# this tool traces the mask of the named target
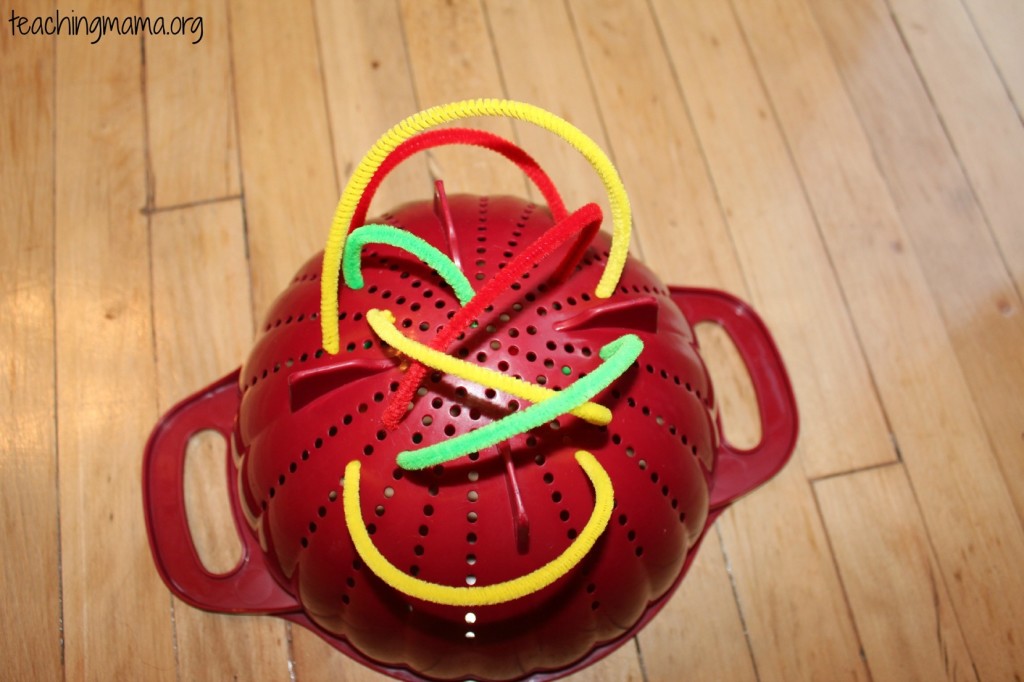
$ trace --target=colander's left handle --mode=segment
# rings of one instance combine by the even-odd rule
[[[257,540],[247,528],[240,511],[236,473],[228,445],[226,452],[229,495],[236,526],[243,545],[243,555],[238,565],[227,573],[213,574],[205,568],[197,552],[189,528],[184,499],[184,468],[187,444],[192,436],[204,430],[216,430],[230,445],[233,423],[239,407],[238,370],[183,401],[169,411],[156,426],[146,445],[143,466],[143,499],[147,530],[155,563],[163,580],[174,594],[193,606],[211,611],[235,613],[279,613],[297,611],[299,607],[295,598],[284,590],[274,578]]]

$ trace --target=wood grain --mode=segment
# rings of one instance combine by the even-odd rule
[[[815,482],[814,489],[830,536],[843,540],[833,545],[845,590],[849,597],[872,677],[876,682],[910,680],[978,680],[978,675],[965,645],[909,481],[902,465],[892,465]]]
[[[1003,477],[1013,496],[1018,516],[1024,517],[1024,444],[1019,426],[1024,418],[1024,405],[1017,397],[1024,382],[1024,358],[1018,350],[1024,342],[1024,322],[1020,299],[955,152],[943,130],[943,126],[884,6],[874,2],[838,3],[813,2],[811,6],[832,51],[877,160],[938,307],[1002,468]],[[865,53],[849,35],[869,36],[874,49]],[[887,103],[883,112],[874,104],[881,98]],[[927,158],[926,165],[913,160]]]
[[[735,3],[753,51],[817,213],[875,375],[879,391],[911,479],[919,487],[918,502],[951,594],[969,649],[982,677],[1004,680],[1022,672],[1018,654],[1007,655],[991,642],[993,630],[1009,641],[1022,637],[1018,616],[1023,602],[993,598],[988,590],[1017,595],[1024,589],[1024,577],[1012,567],[1024,562],[1024,536],[1003,477],[967,385],[912,251],[891,247],[906,240],[849,103],[839,96],[809,103],[805,92],[838,91],[839,76],[827,68],[829,62],[819,57],[827,51],[808,10],[798,1],[780,1],[781,14],[768,13],[763,5],[742,1]],[[771,25],[772,17],[785,15],[785,25]],[[927,399],[921,391],[925,381],[930,386]]]
[[[503,83],[509,98],[537,105],[566,119],[594,140],[602,149],[609,150],[598,108],[574,34],[571,18],[564,4],[542,1],[486,0],[484,9]],[[592,201],[600,204],[607,220],[610,210],[605,190],[596,173],[577,151],[550,132],[529,124],[514,122],[515,136],[521,146],[549,172],[570,211]],[[537,198],[538,193],[530,186],[531,198]]]
[[[271,4],[253,4],[231,0],[229,6],[233,63],[237,65],[235,82],[250,267],[252,274],[253,308],[257,324],[275,297],[303,262],[322,249],[339,192],[329,141],[330,137],[312,6],[305,4],[292,6],[282,22],[279,8]]]
[[[674,138],[693,135],[691,127],[672,123],[694,117],[702,149],[692,141],[680,148],[693,150],[691,157],[668,158],[664,165],[700,168],[708,162],[715,181],[714,189],[706,182],[699,194],[720,198],[731,236],[708,244],[711,253],[733,242],[750,288],[753,301],[767,318],[784,356],[804,369],[790,369],[805,420],[797,455],[808,469],[817,470],[803,458],[827,455],[846,465],[852,461],[876,461],[888,455],[878,405],[870,401],[870,390],[852,395],[869,397],[869,401],[851,402],[848,407],[862,416],[864,424],[856,429],[831,421],[827,428],[840,430],[830,434],[815,427],[815,409],[829,409],[820,401],[833,394],[821,376],[807,371],[819,361],[836,368],[838,362],[824,358],[845,346],[854,358],[844,366],[853,385],[868,383],[864,365],[858,367],[856,342],[823,251],[800,195],[776,184],[787,181],[785,152],[732,160],[732,148],[726,148],[726,135],[700,129],[697,106],[682,99],[669,62],[661,62],[661,40],[651,16],[643,19],[612,2],[574,12],[582,34],[594,42],[593,50],[583,45],[601,100],[618,104],[605,117],[612,140],[648,117],[665,117],[649,129]],[[791,476],[784,495],[763,490],[752,496],[760,513],[746,516],[741,531],[725,534],[725,551],[736,579],[736,587],[761,679],[787,679],[794,671],[806,679],[864,678],[862,666],[845,664],[845,653],[858,646],[838,585],[808,486]],[[616,159],[627,174],[631,163],[639,169],[656,171],[645,181],[632,181],[634,186],[662,188],[668,170],[645,157],[628,160],[616,149]],[[829,310],[831,314],[812,330],[805,324],[796,324],[802,310]],[[625,55],[646,74],[645,80],[631,80],[616,67]],[[645,247],[658,271],[671,274],[670,264],[660,261],[672,253],[667,246],[653,251]],[[785,536],[787,525],[807,526],[808,531],[786,541],[788,554],[779,553],[776,544]],[[764,225],[787,225],[785,244],[769,235]],[[659,104],[633,116],[627,102],[654,102]],[[681,79],[683,66],[672,52],[668,53]],[[817,272],[814,288],[799,279]],[[778,287],[790,292],[785,301],[772,293]],[[720,158],[711,156],[710,144],[725,150]],[[812,658],[801,654],[812,646],[822,653]],[[678,198],[674,193],[660,190],[663,202]],[[702,230],[696,225],[682,234],[699,236]],[[680,45],[686,38],[681,34],[666,42]],[[773,301],[784,307],[773,311],[766,301]],[[774,506],[772,513],[765,512],[764,499]],[[771,132],[755,128],[753,133],[763,137]],[[779,632],[786,632],[787,642],[777,642]],[[679,207],[675,203],[666,210],[678,215]],[[661,18],[663,31],[674,22]],[[678,238],[679,230],[660,233]],[[858,449],[848,449],[850,441],[860,444]],[[763,159],[763,168],[751,162]]]
[[[952,143],[962,164],[1019,292],[1024,291],[1024,198],[1016,181],[1024,172],[1024,134],[1019,113],[1013,104],[963,4],[956,0],[889,0],[890,9]]]
[[[725,241],[716,238],[709,254],[732,242],[750,292],[750,298],[771,326],[776,340],[791,366],[791,378],[804,413],[801,458],[809,475],[817,476],[891,460],[879,406],[872,398],[871,380],[828,259],[783,146],[764,147],[760,157],[749,158],[735,150],[769,143],[773,122],[759,117],[757,126],[742,129],[743,138],[737,139],[738,123],[725,133],[731,111],[728,105],[710,102],[708,88],[692,70],[699,62],[684,55],[685,25],[666,18],[664,25],[672,63],[680,77],[688,101],[681,99],[669,63],[659,64],[661,42],[652,20],[627,22],[626,9],[606,10],[577,13],[584,35],[599,36],[606,49],[590,51],[595,81],[603,98],[629,93],[616,109],[617,123],[611,113],[606,117],[610,130],[625,130],[638,124],[639,113],[627,108],[627,101],[657,101],[660,106],[642,115],[664,117],[649,129],[675,138],[694,135],[688,127],[673,122],[692,118],[701,141],[700,152],[693,142],[678,147],[692,150],[690,157],[667,159],[665,164],[697,169],[707,163],[714,180],[713,189],[706,184],[699,193],[708,197],[718,196],[730,231]],[[699,239],[702,225],[658,231],[667,238],[683,239],[686,246],[661,245],[652,251],[651,264],[672,279],[670,263],[663,268],[653,253],[665,254],[696,248],[689,238]],[[616,70],[615,59],[627,53],[647,75],[646,80],[630,82]],[[841,405],[862,428],[837,431],[842,426],[823,416]],[[667,180],[660,172],[657,178],[634,179],[630,186],[661,187]],[[664,214],[680,213],[675,193],[658,190],[671,205]],[[827,365],[846,374],[823,376],[812,368]],[[645,61],[632,45],[651,45]],[[814,325],[807,324],[801,310],[815,310]],[[681,6],[657,5],[662,13]],[[645,156],[634,163],[651,167]],[[630,27],[613,32],[601,26]],[[732,72],[719,73],[718,78],[733,78]],[[618,162],[629,169],[620,152]],[[782,289],[790,293],[784,297],[776,295]]]
[[[53,216],[54,204],[54,44],[41,41],[30,43],[0,31],[0,61],[4,66],[4,87],[0,89],[0,185],[0,217],[0,361],[0,538],[0,554],[5,558],[0,569],[0,592],[5,606],[0,617],[0,641],[4,641],[6,675],[14,679],[60,679],[62,672],[56,437],[54,416],[55,382],[53,314],[54,246]]]
[[[420,2],[416,0],[400,0],[401,16],[415,90],[421,108],[472,98],[506,96],[489,39],[486,21],[478,0],[453,0],[445,2]],[[495,160],[493,153],[474,149],[445,148],[431,152],[433,176],[444,180],[448,193],[505,194],[520,194],[527,190],[526,180],[515,166]],[[497,118],[473,118],[464,120],[460,125],[487,130],[511,139],[514,133],[510,121]]]
[[[252,320],[248,303],[249,278],[245,255],[241,204],[235,200],[158,213],[152,218],[153,308],[160,409],[163,413],[184,396],[216,380],[241,363],[251,342]],[[263,617],[230,616],[205,613],[175,599],[174,610],[178,670],[183,679],[279,680],[288,675],[286,625],[280,620]],[[227,501],[231,483],[223,478],[227,445],[219,435],[210,442],[198,441],[186,458],[186,473],[194,456],[202,457],[201,477],[186,478],[186,509],[201,557],[209,571],[221,574],[234,567],[240,557],[240,544]]]
[[[568,682],[643,682],[646,678],[637,654],[634,640],[630,640],[610,655],[593,666],[582,671],[564,678]]]
[[[203,36],[197,43],[183,37],[153,36],[145,38],[145,67],[147,126],[151,172],[151,204],[156,207],[174,206],[238,195],[241,190],[239,174],[237,137],[226,4],[224,0],[205,2],[186,0],[175,5],[178,16],[203,18]],[[142,7],[148,16],[160,16],[166,4],[147,0]]]
[[[859,652],[861,647],[828,546],[828,538],[815,505],[809,482],[800,475],[798,466],[788,466],[771,482],[733,507],[717,521],[728,557],[759,680],[870,680]]]
[[[396,1],[372,2],[318,0],[315,5],[317,30],[330,123],[334,158],[341,186],[349,179],[356,166],[380,135],[393,125],[419,110],[409,68],[408,54],[401,37],[401,19]],[[427,170],[426,155],[410,158],[395,169],[381,186],[371,206],[370,216],[408,201],[432,195],[433,189]],[[352,24],[363,26],[364,30],[352,33],[342,42],[334,38]]]
[[[1014,102],[1019,116],[1024,112],[1024,62],[1018,53],[1019,45],[1019,37],[1024,31],[1024,6],[1012,0],[965,0],[964,4],[989,56],[992,60],[1011,98]]]
[[[678,95],[670,68],[648,12],[633,13],[629,7],[604,2],[569,4],[587,70],[598,101],[613,158],[630,193],[636,229],[636,252],[667,281],[718,287],[735,292],[746,292],[746,283],[705,166],[684,102]]]
[[[176,680],[169,596],[152,564],[141,509],[141,466],[143,446],[157,415],[147,224],[144,121],[141,67],[141,38],[129,36],[102,39],[92,45],[86,35],[57,40],[56,160],[56,354],[62,592],[66,678],[71,679],[125,679]],[[98,2],[77,4],[75,9],[90,16],[140,11],[141,6]]]
[[[729,680],[733,682],[753,682],[757,677],[753,657],[748,645],[745,630],[732,588],[719,533],[714,527],[705,539],[693,564],[677,591],[654,621],[641,631],[638,638],[646,679],[653,681],[681,678],[691,682]]]

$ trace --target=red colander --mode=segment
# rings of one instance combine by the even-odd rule
[[[311,629],[332,645],[371,668],[405,680],[551,680],[575,671],[614,651],[653,617],[678,586],[711,523],[731,502],[765,482],[788,461],[798,432],[795,402],[779,353],[761,320],[744,302],[720,291],[665,286],[641,263],[628,257],[629,209],[617,175],[600,150],[568,123],[532,106],[481,99],[427,110],[393,128],[372,149],[347,185],[325,252],[310,259],[272,306],[245,366],[177,405],[157,425],[146,447],[143,480],[147,527],[156,566],[172,592],[195,607],[221,612],[274,614]],[[546,206],[509,196],[446,195],[440,182],[433,200],[406,203],[365,226],[366,209],[380,180],[409,154],[441,144],[473,144],[498,152],[521,167],[543,193]],[[184,505],[183,467],[188,439],[205,428],[221,432],[230,444],[226,457],[231,506],[245,548],[240,565],[223,575],[204,569],[190,536]],[[610,192],[613,237],[597,232],[602,211],[593,203],[569,213],[549,179],[531,158],[510,142],[482,131],[426,128],[469,115],[507,115],[539,125],[567,139],[591,161]],[[759,405],[763,440],[751,450],[739,451],[722,438],[717,402],[691,326],[709,320],[726,329],[748,367]]]

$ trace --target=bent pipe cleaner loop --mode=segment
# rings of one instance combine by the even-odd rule
[[[540,191],[555,221],[565,218],[567,213],[563,200],[550,178],[533,157],[511,141],[488,131],[465,128],[446,128],[423,132],[402,143],[383,161],[369,182],[357,206],[348,229],[351,230],[363,224],[374,195],[386,176],[403,161],[417,153],[437,147],[457,144],[474,146],[496,152],[517,165]]]
[[[412,576],[400,570],[385,557],[374,544],[363,519],[360,503],[360,462],[354,459],[346,466],[343,490],[343,503],[346,525],[356,550],[363,561],[386,584],[407,595],[425,601],[452,606],[479,606],[499,604],[515,600],[538,591],[550,585],[573,569],[590,551],[609,523],[614,505],[614,492],[610,477],[594,456],[585,450],[575,452],[575,457],[594,488],[595,500],[593,512],[581,532],[564,552],[548,563],[529,573],[507,581],[485,586],[452,586],[429,582]]]
[[[391,311],[372,309],[365,314],[368,323],[381,340],[405,355],[433,369],[536,403],[555,397],[557,392],[442,353],[403,335],[395,326],[395,316]],[[607,407],[589,402],[572,409],[570,413],[594,425],[607,425],[613,416]]]
[[[628,255],[628,244],[631,228],[631,212],[627,194],[616,169],[606,155],[589,137],[563,119],[541,108],[520,102],[498,99],[479,99],[462,101],[430,108],[405,119],[380,137],[357,167],[344,189],[333,219],[324,252],[321,287],[321,330],[324,349],[331,354],[339,353],[339,337],[337,323],[339,268],[347,233],[360,198],[377,170],[388,156],[404,141],[429,128],[463,118],[479,116],[503,116],[532,123],[561,137],[582,154],[596,170],[607,190],[611,207],[613,227],[610,255],[595,291],[597,298],[609,298],[614,291]]]
[[[346,285],[355,290],[362,289],[364,282],[361,271],[361,252],[363,247],[369,244],[385,244],[399,248],[413,255],[437,272],[453,290],[461,305],[465,306],[474,297],[474,290],[462,271],[443,253],[421,238],[401,229],[388,225],[373,224],[364,226],[352,232],[348,239],[342,261],[342,268]]]
[[[445,463],[496,444],[544,424],[584,404],[624,373],[637,358],[642,350],[644,344],[635,334],[626,334],[602,347],[599,354],[603,362],[591,372],[555,394],[521,411],[509,414],[498,420],[449,440],[441,441],[415,451],[405,451],[398,454],[397,462],[400,467],[407,469],[422,469]]]

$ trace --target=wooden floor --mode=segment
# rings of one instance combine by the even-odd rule
[[[262,314],[301,262],[321,248],[341,186],[372,141],[395,122],[426,106],[468,97],[505,96],[552,109],[597,139],[618,165],[636,210],[634,251],[668,282],[722,288],[751,301],[772,328],[795,383],[803,424],[797,454],[781,475],[721,517],[677,596],[635,642],[573,679],[619,680],[1021,680],[1024,676],[1024,147],[1024,5],[1014,0],[547,0],[87,2],[59,6],[80,15],[202,15],[204,37],[176,36],[12,36],[9,12],[51,17],[52,2],[3,3],[0,30],[0,599],[0,678],[7,680],[379,680],[308,633],[277,619],[210,615],[173,600],[152,566],[142,514],[140,476],[142,445],[162,410],[241,363]],[[450,191],[524,193],[525,180],[484,152],[444,151],[411,163],[384,185],[376,207],[430,196],[432,175],[443,177]],[[202,550],[213,568],[230,566],[239,544],[227,526],[222,451],[197,448],[188,483]],[[603,197],[601,185],[577,153],[539,128],[493,120],[473,123],[512,136],[545,165],[572,207]],[[704,330],[728,435],[738,442],[756,441],[758,428],[744,379],[712,330]]]

